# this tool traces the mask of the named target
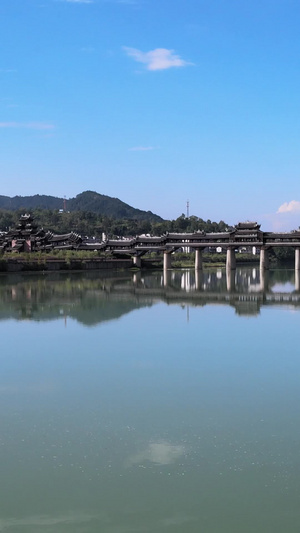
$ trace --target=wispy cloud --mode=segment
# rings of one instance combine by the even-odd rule
[[[94,53],[96,49],[94,47],[90,46],[91,47],[82,47],[81,50],[82,52],[87,53]]]
[[[300,201],[292,200],[293,201],[283,203],[279,208],[278,207],[277,213],[296,213],[300,212]]]
[[[122,4],[132,6],[138,6],[144,1],[142,0],[102,0],[102,1],[107,3]]]
[[[0,68],[0,73],[15,73],[18,71],[15,69],[6,69]]]
[[[151,146],[139,146],[135,147],[129,148],[129,151],[147,151],[154,150],[155,148]]]
[[[51,130],[55,128],[54,124],[35,122],[24,123],[16,122],[0,122],[0,128],[20,128],[24,129],[45,130]]]
[[[137,0],[114,0],[117,2],[115,3],[130,5],[138,5],[139,3],[139,1]]]
[[[86,4],[90,4],[94,3],[94,0],[60,0],[60,1],[69,3]]]
[[[143,52],[137,49],[128,47],[123,47],[123,49],[129,57],[131,57],[136,61],[144,64],[147,70],[154,71],[159,70],[163,70],[175,67],[184,67],[193,64],[184,60],[171,49],[157,48],[148,52]]]

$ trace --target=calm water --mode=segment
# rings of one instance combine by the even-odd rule
[[[292,271],[273,271],[263,280],[256,269],[238,269],[235,279],[227,278],[224,270],[213,270],[196,277],[194,272],[171,272],[165,279],[160,272],[147,275],[123,273],[110,277],[73,275],[0,277],[0,298],[1,371],[0,376],[0,450],[1,458],[0,531],[11,533],[280,533],[298,533],[300,521],[300,355],[299,345],[300,303],[299,284]]]

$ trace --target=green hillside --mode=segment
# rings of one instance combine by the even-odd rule
[[[145,211],[137,209],[116,198],[114,198],[91,191],[86,191],[79,194],[74,198],[66,199],[66,208],[68,212],[83,211],[87,211],[93,213],[104,215],[117,219],[130,219],[141,220],[156,222],[162,221],[162,218],[154,214],[150,211]],[[34,209],[41,209],[58,210],[63,208],[64,204],[64,198],[55,197],[46,195],[37,195],[30,196],[16,196],[14,197],[0,196],[0,209],[4,209],[12,211],[23,209],[26,211]]]

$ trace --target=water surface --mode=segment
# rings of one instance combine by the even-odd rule
[[[299,456],[300,435],[299,414],[300,394],[299,313],[300,297],[293,271],[273,271],[264,280],[256,269],[238,269],[234,278],[228,279],[224,270],[212,270],[196,277],[193,271],[173,271],[165,279],[161,273],[88,275],[4,276],[0,277],[0,332],[1,336],[0,415],[1,492],[0,531],[11,533],[128,533],[132,532],[161,533],[291,533],[298,532],[300,520],[300,497]]]

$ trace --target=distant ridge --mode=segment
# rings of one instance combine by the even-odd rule
[[[66,207],[68,211],[87,211],[112,217],[118,219],[130,219],[156,221],[162,221],[163,219],[150,211],[144,211],[130,206],[117,198],[113,198],[93,191],[85,191],[72,198],[66,200]],[[65,199],[52,196],[36,194],[32,196],[21,196],[9,197],[0,195],[0,209],[4,209],[14,211],[20,209],[28,210],[38,208],[43,209],[58,210],[63,208]]]

